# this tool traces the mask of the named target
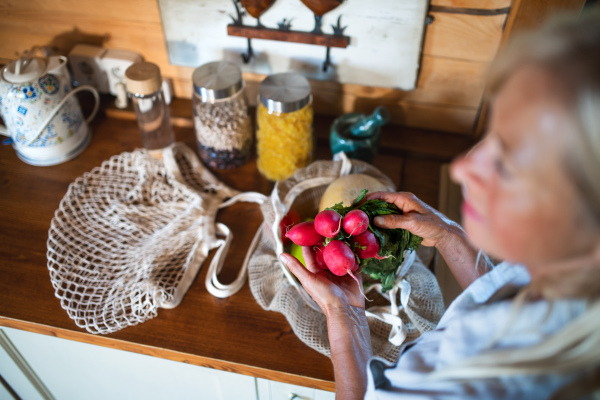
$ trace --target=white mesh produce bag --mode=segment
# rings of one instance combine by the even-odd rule
[[[269,199],[262,204],[261,208],[265,221],[257,233],[256,249],[250,248],[251,254],[248,267],[250,288],[258,303],[265,309],[279,312],[285,315],[296,335],[307,345],[325,355],[330,355],[326,318],[319,308],[277,256],[285,250],[280,239],[279,222],[291,207],[304,216],[316,215],[321,197],[329,184],[339,177],[351,173],[357,173],[369,175],[379,180],[391,190],[395,189],[391,180],[371,165],[361,161],[350,160],[341,152],[338,161],[318,161],[296,172],[291,178],[277,183]],[[381,296],[381,285],[377,284],[370,287],[366,295],[374,301],[367,303],[367,312],[374,355],[393,361],[397,359],[401,344],[414,339],[424,332],[435,328],[444,310],[441,292],[434,275],[425,267],[414,252],[406,252],[403,264],[398,270],[396,283],[393,290]]]
[[[245,282],[247,272],[244,268],[231,285],[221,285],[216,278],[231,240],[229,229],[224,224],[214,224],[218,209],[240,200],[261,202],[265,196],[252,193],[240,194],[217,180],[198,160],[193,151],[183,144],[176,144],[164,150],[162,160],[155,159],[144,150],[123,153],[113,157],[79,178],[70,185],[51,223],[47,245],[48,266],[53,287],[61,305],[76,324],[92,333],[111,333],[128,326],[137,324],[156,316],[158,307],[171,308],[178,306],[211,249],[219,248],[209,267],[206,282],[207,290],[217,297],[226,297],[236,292]]]

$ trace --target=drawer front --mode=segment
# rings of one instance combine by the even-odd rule
[[[22,369],[15,361],[15,359],[19,360],[23,363],[20,352],[12,344],[2,327],[0,330],[0,375],[4,381],[0,383],[0,399],[16,399],[12,392],[22,399],[43,400],[43,398],[32,383],[30,379]]]
[[[134,399],[157,400],[164,399],[257,400],[256,378],[133,353],[7,328],[2,328],[55,398],[63,400],[77,400]],[[36,397],[21,396],[23,398],[36,399]]]
[[[335,393],[321,390],[283,383],[258,378],[257,381],[258,396],[259,400],[335,400]]]

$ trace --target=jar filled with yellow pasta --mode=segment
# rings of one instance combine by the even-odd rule
[[[260,84],[257,112],[257,127],[256,131],[257,145],[257,162],[259,171],[269,180],[276,181],[288,178],[298,169],[306,166],[312,162],[314,147],[313,124],[313,113],[311,89],[308,80],[299,74],[289,73],[281,73],[269,76]]]

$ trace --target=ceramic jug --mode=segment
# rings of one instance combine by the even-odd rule
[[[87,123],[94,117],[99,105],[99,97],[97,92],[92,86],[82,86],[72,90],[68,71],[66,67],[67,58],[63,56],[54,56],[47,58],[22,58],[12,62],[0,72],[0,112],[6,126],[0,125],[0,134],[10,137],[20,159],[32,165],[44,166],[57,164],[73,158],[82,152],[89,143],[90,135]],[[85,121],[77,99],[73,94],[84,90],[92,92],[95,99],[95,105],[91,115]]]

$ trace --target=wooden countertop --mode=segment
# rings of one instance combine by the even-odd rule
[[[52,167],[34,167],[21,162],[11,146],[0,146],[0,325],[227,371],[330,391],[335,389],[332,366],[329,359],[303,344],[295,335],[282,314],[263,310],[254,299],[247,284],[238,293],[227,299],[218,299],[209,294],[204,285],[208,259],[180,305],[174,309],[160,309],[154,319],[109,335],[93,335],[75,325],[54,295],[46,265],[46,246],[47,234],[53,214],[71,182],[113,155],[141,147],[141,138],[135,121],[98,116],[91,126],[93,134],[89,147],[76,159]],[[460,136],[410,130],[396,132],[390,127],[383,140],[382,154],[377,156],[374,164],[392,177],[400,189],[412,191],[430,203],[436,202],[440,165],[471,145],[471,140]],[[229,226],[235,237],[220,278],[225,284],[233,280],[254,234],[262,221],[258,207],[253,204],[237,204],[220,212],[217,220]],[[253,190],[268,194],[273,186],[257,172],[256,163],[252,161],[237,170],[214,172],[220,180],[239,190],[246,191]],[[324,117],[315,121],[318,138],[317,158],[331,158],[325,137],[332,118]],[[175,126],[175,138],[196,149],[193,129],[185,126]],[[190,111],[189,103],[184,101],[180,107]],[[177,114],[177,106],[171,113]]]

